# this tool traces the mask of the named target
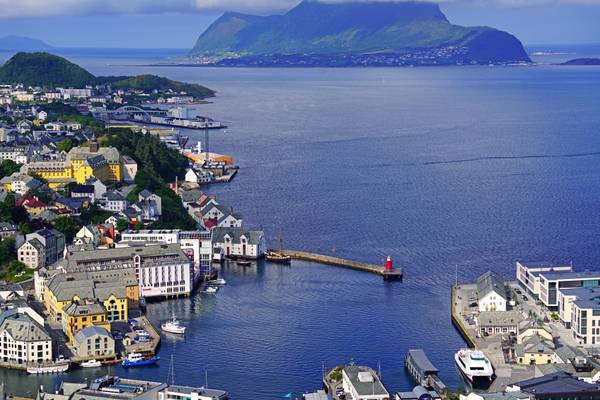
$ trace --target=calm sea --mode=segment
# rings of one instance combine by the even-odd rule
[[[110,373],[166,381],[172,354],[177,384],[203,385],[208,371],[208,386],[227,389],[235,399],[279,398],[286,392],[298,393],[319,388],[323,362],[326,368],[352,360],[375,367],[380,363],[384,382],[392,392],[413,388],[403,369],[403,358],[408,348],[424,348],[449,386],[460,384],[451,356],[464,343],[449,322],[450,286],[455,280],[470,281],[490,268],[513,278],[515,259],[570,261],[579,269],[597,269],[600,255],[600,67],[491,67],[372,69],[233,69],[140,67],[157,55],[129,56],[74,54],[71,58],[98,74],[156,73],[180,80],[203,83],[219,92],[213,103],[197,107],[199,112],[229,124],[225,132],[211,132],[211,150],[232,155],[242,169],[231,184],[211,187],[210,192],[243,214],[249,226],[262,227],[273,237],[282,232],[286,247],[330,253],[379,264],[387,254],[407,270],[405,282],[388,284],[369,274],[300,262],[288,267],[261,264],[251,268],[225,267],[223,273],[229,284],[213,297],[201,296],[149,305],[149,317],[159,323],[174,312],[190,327],[184,341],[166,337],[161,348],[161,367],[126,371],[119,368],[75,372],[62,378],[74,380]],[[33,393],[37,382],[54,389],[56,378],[32,378],[12,371],[0,370],[8,391]],[[194,139],[201,139],[203,134],[188,132]]]

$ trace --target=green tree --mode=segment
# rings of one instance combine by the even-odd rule
[[[65,139],[57,143],[57,150],[60,152],[69,152],[73,147],[73,143],[71,139]]]
[[[26,235],[32,233],[32,231],[30,227],[28,222],[23,222],[19,224],[19,231],[24,235]]]
[[[0,261],[3,265],[11,260],[16,259],[16,250],[15,248],[16,242],[14,238],[6,238],[0,242]]]
[[[21,164],[18,164],[11,160],[3,160],[0,165],[0,176],[4,177],[5,176],[9,176],[13,174],[14,173],[19,171],[21,167]]]
[[[77,219],[66,216],[58,217],[54,222],[54,228],[65,235],[66,242],[71,242],[81,227],[81,225]]]
[[[128,221],[124,220],[118,220],[115,227],[117,231],[122,232],[123,232],[129,229],[129,225]]]

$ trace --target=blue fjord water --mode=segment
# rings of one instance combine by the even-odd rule
[[[162,322],[174,312],[190,327],[185,339],[165,338],[160,351],[160,367],[125,371],[120,367],[74,372],[60,379],[76,380],[106,373],[166,381],[172,354],[178,384],[203,385],[207,369],[209,386],[227,389],[235,399],[277,398],[290,391],[297,393],[318,388],[323,361],[327,368],[351,359],[375,367],[380,361],[384,382],[390,390],[407,390],[413,386],[403,370],[403,356],[410,347],[424,348],[449,386],[460,384],[451,356],[464,343],[449,321],[450,291],[457,269],[459,281],[471,280],[489,268],[513,277],[515,259],[571,261],[580,269],[597,269],[600,258],[600,113],[600,68],[547,66],[516,68],[292,69],[232,69],[136,67],[111,65],[109,61],[84,57],[76,60],[97,74],[158,73],[176,79],[203,83],[219,92],[211,104],[197,106],[200,113],[224,121],[230,126],[225,132],[211,132],[211,150],[231,154],[242,169],[233,182],[209,190],[243,214],[249,226],[264,227],[273,238],[281,230],[287,247],[326,252],[369,262],[381,262],[388,253],[407,271],[404,283],[386,283],[368,274],[298,261],[289,267],[265,264],[249,268],[226,266],[222,271],[229,284],[213,297],[197,294],[188,299],[151,304],[147,313],[153,321]],[[57,378],[35,378],[0,369],[9,391],[32,393],[39,382],[54,388]],[[188,131],[193,139],[202,139],[202,133]]]

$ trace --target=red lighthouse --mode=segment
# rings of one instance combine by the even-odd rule
[[[385,271],[392,271],[393,269],[393,265],[392,261],[391,256],[387,256],[387,258],[385,264]]]

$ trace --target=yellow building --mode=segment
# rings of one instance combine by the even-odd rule
[[[557,357],[555,351],[556,348],[554,343],[550,340],[546,339],[542,336],[535,334],[525,338],[522,342],[517,344],[514,349],[517,363],[527,365],[534,365],[555,363],[557,361]]]
[[[93,139],[88,147],[75,147],[68,152],[66,159],[71,163],[77,182],[82,184],[87,179],[93,175],[103,182],[120,182],[122,179],[122,170],[120,153],[115,147],[100,147],[96,141]]]
[[[55,189],[61,186],[67,185],[68,183],[75,182],[72,165],[68,162],[63,160],[51,160],[49,161],[43,161],[31,162],[22,166],[21,168],[21,172],[32,176],[39,176],[48,182],[48,186],[52,189]]]
[[[51,317],[58,321],[62,321],[64,316],[64,310],[72,304],[88,299],[94,299],[104,308],[107,320],[111,321],[128,320],[128,301],[131,295],[139,294],[138,288],[132,289],[133,283],[128,281],[123,283],[121,280],[106,279],[102,281],[91,279],[84,273],[72,274],[73,275],[61,273],[50,278],[45,286],[44,300],[45,306]]]
[[[86,299],[72,302],[62,311],[62,323],[63,331],[72,345],[75,335],[81,330],[87,327],[95,326],[104,328],[110,333],[110,322],[108,318],[108,313],[104,306],[98,302],[91,300]]]

